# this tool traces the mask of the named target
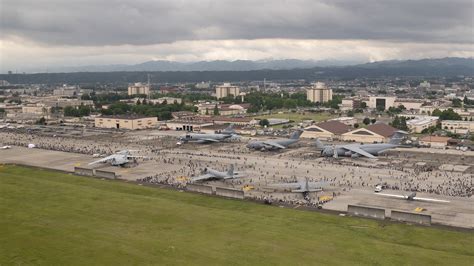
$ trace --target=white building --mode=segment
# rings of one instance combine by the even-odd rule
[[[378,109],[387,110],[391,107],[395,107],[395,103],[396,97],[390,96],[370,96],[369,98],[368,107],[372,109]]]
[[[474,132],[474,121],[470,121],[450,120],[443,120],[441,124],[442,129],[444,129],[457,134],[468,134]]]
[[[77,95],[79,91],[78,87],[70,86],[62,85],[64,86],[53,90],[53,95],[57,96],[66,97],[73,97]]]
[[[319,82],[315,82],[312,87],[307,89],[307,100],[311,101],[312,102],[316,102],[323,103],[332,100],[333,94],[331,89],[327,87],[326,87],[325,83]]]
[[[234,86],[229,83],[224,83],[223,85],[217,86],[216,87],[216,98],[218,99],[226,97],[231,96],[231,95],[235,97],[239,95],[240,93],[240,89],[238,86]]]
[[[132,85],[129,85],[128,90],[128,95],[139,95],[137,94],[144,95],[149,95],[150,93],[150,85],[148,84],[136,83]]]
[[[335,118],[328,120],[331,121],[337,121],[344,124],[349,126],[353,126],[357,123],[357,119],[353,117],[337,117],[339,118]]]
[[[438,121],[438,117],[432,116],[418,116],[413,119],[408,120],[406,121],[407,127],[408,127],[410,132],[417,133],[422,133],[423,130],[431,127],[436,126],[436,125]]]

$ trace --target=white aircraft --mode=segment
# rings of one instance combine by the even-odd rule
[[[390,197],[408,200],[409,201],[416,201],[414,200],[421,201],[432,202],[445,203],[449,203],[450,201],[445,200],[441,200],[429,198],[418,197],[416,196],[416,192],[414,192],[409,195],[388,194],[384,193],[374,193],[374,194],[382,196]]]
[[[0,147],[0,149],[11,149],[11,146],[5,145],[7,146],[4,146]]]
[[[240,177],[238,172],[234,172],[234,167],[232,164],[227,172],[221,172],[213,169],[207,168],[205,168],[204,173],[204,175],[198,176],[191,178],[192,183],[193,182],[200,181],[211,179],[219,179],[223,180],[236,178]]]
[[[30,144],[32,143],[28,144],[28,146],[27,146],[29,149],[34,148],[37,146],[34,144]]]
[[[129,153],[133,150],[123,150],[116,153],[101,159],[92,162],[88,164],[91,165],[99,163],[109,163],[113,166],[123,166],[130,162],[130,159],[137,158],[143,158],[143,156],[133,156]]]

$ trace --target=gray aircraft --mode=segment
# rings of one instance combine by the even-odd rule
[[[305,180],[299,180],[298,182],[292,183],[282,183],[272,184],[268,185],[269,188],[280,189],[287,189],[291,190],[292,193],[302,193],[306,194],[310,192],[317,192],[322,191],[325,186],[327,185],[326,182],[309,182],[308,178],[303,179]]]
[[[228,171],[224,172],[222,172],[209,168],[205,168],[204,173],[203,175],[198,176],[191,178],[192,183],[193,182],[200,181],[212,179],[219,179],[223,180],[236,178],[241,176],[238,174],[240,173],[234,172],[234,165],[231,165]]]
[[[96,161],[89,163],[89,165],[91,165],[99,163],[108,163],[112,165],[113,166],[124,166],[131,161],[129,160],[131,159],[138,158],[142,158],[142,156],[132,156],[131,154],[132,150],[123,150],[116,153]]]
[[[377,195],[383,196],[396,198],[403,199],[410,201],[425,201],[430,202],[445,203],[449,203],[450,201],[434,199],[430,198],[417,197],[416,194],[416,192],[414,192],[408,195],[389,194],[383,193],[374,193]]]
[[[362,156],[373,159],[384,151],[390,149],[398,147],[406,133],[402,131],[397,131],[392,137],[388,143],[366,144],[357,144],[331,145],[325,145],[320,142],[318,138],[316,141],[316,145],[321,151],[321,155],[327,157],[332,157],[337,158],[340,156],[345,156],[354,158]]]
[[[299,129],[299,130],[296,131],[292,133],[288,139],[279,139],[260,141],[251,141],[245,146],[250,149],[265,151],[266,150],[271,150],[284,149],[288,147],[290,145],[295,143],[299,141],[299,137],[300,137],[303,131]]]
[[[238,138],[240,136],[238,136],[233,128],[233,124],[231,124],[225,129],[220,133],[208,134],[193,133],[189,133],[183,136],[179,137],[179,142],[178,140],[177,145],[181,145],[188,142],[205,143],[211,143],[220,142],[226,139],[234,138]]]

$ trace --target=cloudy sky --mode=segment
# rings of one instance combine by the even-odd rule
[[[436,58],[449,56],[474,57],[473,0],[269,0],[0,0],[0,71],[34,69],[46,69],[54,65],[69,66],[100,64],[133,64],[151,60],[196,61],[204,60],[269,59],[294,59],[375,61],[390,59],[401,59]]]

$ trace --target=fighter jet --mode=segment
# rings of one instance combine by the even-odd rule
[[[271,150],[284,149],[288,147],[290,145],[295,143],[299,141],[299,137],[300,137],[303,131],[302,130],[298,130],[294,132],[293,132],[290,137],[289,139],[277,139],[273,140],[257,141],[252,141],[247,144],[246,147],[250,149],[265,151],[266,150]]]
[[[238,136],[233,128],[233,124],[231,124],[225,129],[220,133],[209,134],[189,133],[183,136],[179,137],[179,142],[178,140],[177,145],[181,145],[188,142],[205,143],[212,143],[219,142],[226,139],[239,137]]]
[[[124,166],[131,161],[130,160],[130,159],[137,158],[142,158],[142,156],[133,156],[130,154],[133,150],[123,150],[116,153],[96,161],[89,163],[89,165],[91,165],[99,163],[108,163],[112,165],[113,166]]]
[[[0,149],[3,149],[1,150],[6,149],[11,149],[11,146],[5,145],[7,146],[4,146],[0,147]]]
[[[362,156],[373,159],[384,151],[390,149],[398,147],[406,133],[402,131],[397,131],[392,137],[389,143],[367,144],[356,144],[334,145],[336,146],[322,144],[317,138],[316,142],[316,146],[321,150],[321,155],[327,157],[331,157],[337,158],[340,156],[345,156],[354,158]]]
[[[426,198],[418,197],[416,196],[416,192],[414,192],[408,195],[389,194],[383,193],[374,193],[377,195],[389,197],[404,199],[410,201],[416,201],[414,200],[421,201],[433,202],[444,203],[449,203],[450,201],[434,199],[430,198]]]
[[[220,179],[222,180],[231,179],[235,178],[240,177],[238,173],[234,171],[234,165],[231,165],[228,171],[226,172],[222,172],[209,168],[205,168],[204,173],[204,175],[199,176],[191,178],[192,183],[193,182],[200,181],[212,179]]]

